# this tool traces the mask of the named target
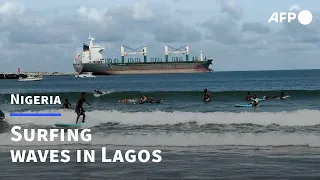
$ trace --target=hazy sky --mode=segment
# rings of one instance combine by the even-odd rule
[[[275,69],[293,69],[320,68],[320,53],[319,49],[320,31],[319,15],[320,9],[320,1],[312,0],[218,0],[151,0],[147,1],[133,0],[53,0],[15,0],[8,1],[0,0],[0,71],[16,71],[19,66],[22,71],[73,71],[72,65],[75,54],[82,47],[82,43],[87,43],[89,33],[96,38],[96,42],[105,48],[104,57],[115,57],[120,58],[120,44],[124,44],[133,48],[148,45],[148,57],[164,57],[164,44],[167,43],[175,47],[180,47],[188,43],[191,51],[190,56],[198,56],[201,48],[205,56],[214,58],[214,69],[218,71],[223,70],[252,70]],[[305,27],[297,22],[277,24],[276,23],[268,24],[267,21],[273,12],[281,11],[285,12],[294,7],[301,10],[308,9],[313,13],[313,22]]]

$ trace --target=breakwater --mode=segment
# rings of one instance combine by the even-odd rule
[[[74,75],[77,73],[71,73],[65,72],[67,73],[61,72],[33,72],[17,73],[8,73],[10,72],[6,73],[6,72],[4,73],[0,73],[0,79],[19,79],[19,77],[25,78],[29,76],[67,76]]]
[[[21,77],[26,78],[27,76],[27,74],[21,74],[7,73],[0,73],[0,79],[19,79],[19,77]]]

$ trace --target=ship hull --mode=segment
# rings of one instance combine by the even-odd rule
[[[212,60],[206,60],[208,61],[194,62],[172,62],[142,63],[127,63],[121,64],[123,63],[115,64],[75,64],[73,65],[76,72],[80,73],[87,72],[91,72],[95,75],[104,75],[127,74],[158,74],[181,73],[204,73],[213,71],[209,67],[211,64]]]

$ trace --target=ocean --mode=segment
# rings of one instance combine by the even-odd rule
[[[226,179],[320,179],[320,173],[320,102],[320,70],[293,70],[285,71],[218,72],[203,74],[174,74],[98,76],[94,79],[79,79],[72,76],[51,76],[37,82],[19,82],[15,80],[0,80],[0,108],[6,115],[6,122],[0,123],[0,179],[71,179]],[[74,107],[82,92],[87,92],[87,100],[91,105],[83,105],[86,112],[86,120],[84,127],[92,130],[92,141],[88,142],[25,142],[14,142],[9,139],[12,137],[11,128],[16,125],[26,129],[52,129],[55,123],[75,123],[76,114],[73,109],[62,109],[60,105],[10,105],[10,94],[60,96],[62,103],[66,97]],[[138,151],[144,149],[153,150],[157,149],[161,150],[162,161],[158,163],[127,163],[102,163],[99,155],[94,163],[78,163],[74,161],[76,149],[95,149],[97,154],[101,154],[101,147],[106,147],[110,156],[118,149],[122,150],[133,149]],[[69,149],[72,157],[70,163],[11,163],[11,149]],[[272,97],[260,103],[260,107],[235,107],[235,104],[247,104],[245,97],[249,90],[252,95]],[[62,117],[10,117],[10,112],[60,112]],[[162,99],[161,103],[147,104],[136,103],[142,94],[155,99]],[[210,92],[211,98],[209,102],[202,102],[204,88]],[[92,95],[94,90],[105,91],[107,95],[97,98]],[[271,98],[278,95],[282,92],[291,97],[282,100]],[[127,104],[118,101],[126,98],[133,100]]]

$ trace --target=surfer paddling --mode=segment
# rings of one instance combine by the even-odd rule
[[[83,108],[83,104],[85,101],[88,105],[92,105],[86,101],[85,96],[86,98],[86,94],[84,91],[81,95],[81,98],[78,100],[75,111],[77,114],[76,125],[78,122],[78,120],[81,115],[83,116],[83,118],[82,122],[84,123],[85,119],[85,112]]]
[[[95,93],[103,95],[101,94],[103,94],[105,93],[98,90],[94,90]]]
[[[280,96],[275,96],[274,99],[278,98],[282,100],[283,100],[285,96],[284,92],[281,92]]]
[[[149,98],[145,95],[144,95],[140,97],[140,100],[139,104],[150,103],[160,103],[162,100],[163,99],[155,100],[153,98]]]

